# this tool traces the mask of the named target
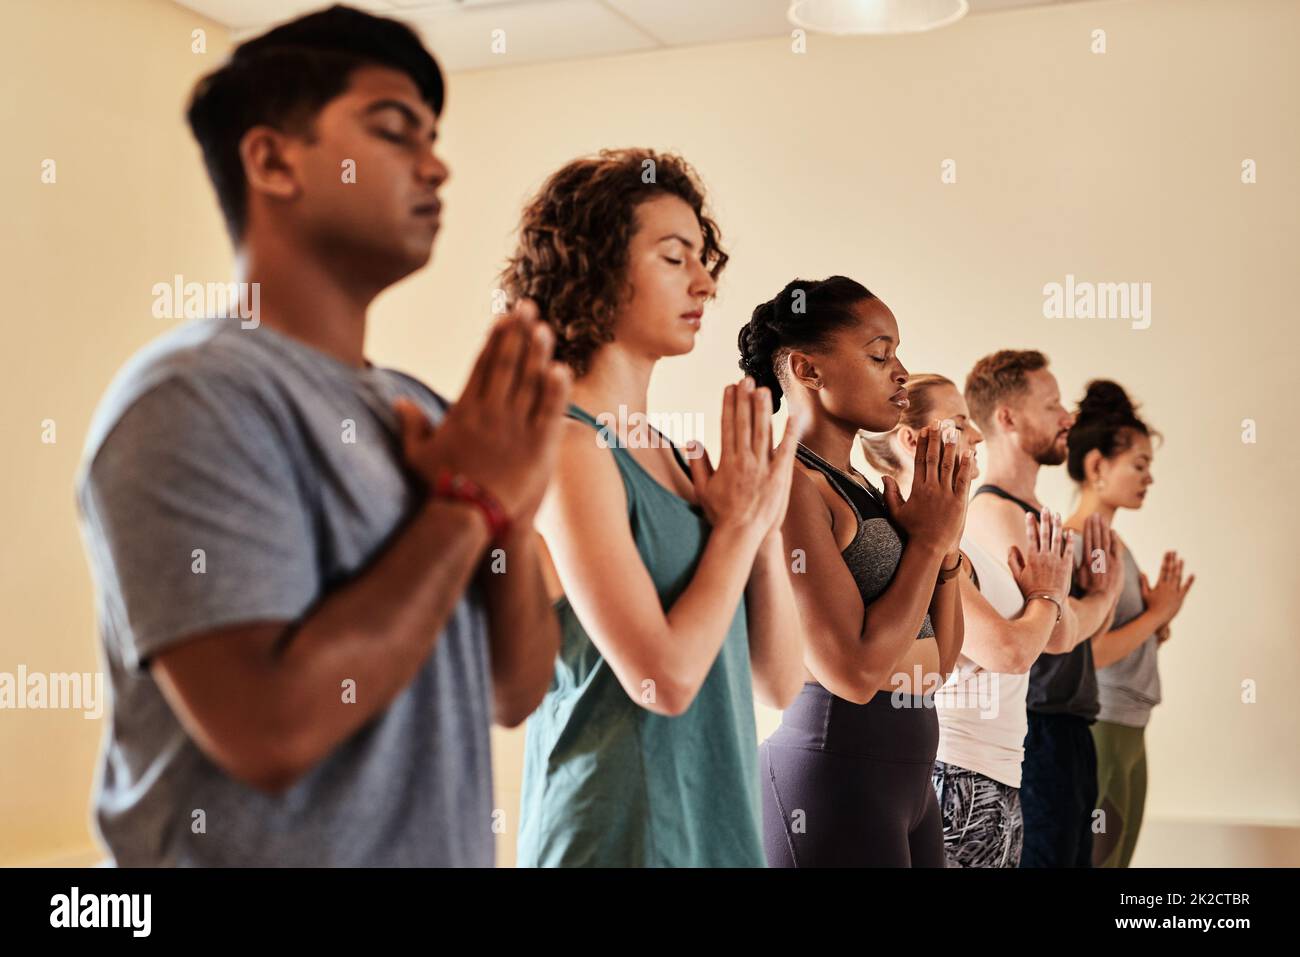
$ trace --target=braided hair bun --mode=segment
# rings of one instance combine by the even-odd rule
[[[863,300],[875,298],[867,288],[845,276],[833,276],[819,281],[796,279],[790,282],[772,299],[755,307],[750,319],[740,330],[738,337],[741,370],[754,379],[756,386],[770,388],[773,412],[779,411],[783,392],[782,382],[776,371],[778,361],[786,350],[794,348],[809,349],[826,346],[835,330],[857,321],[852,307]]]

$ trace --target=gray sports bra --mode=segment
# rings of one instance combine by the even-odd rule
[[[903,546],[902,532],[892,523],[880,492],[866,489],[859,482],[800,444],[795,452],[799,461],[823,474],[854,512],[858,525],[854,538],[842,551],[842,555],[853,576],[864,605],[871,603],[884,592],[892,580],[902,556]],[[917,638],[935,637],[928,612],[922,622]]]

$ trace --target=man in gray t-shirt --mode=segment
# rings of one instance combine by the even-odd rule
[[[497,323],[454,407],[414,379],[364,360],[365,309],[382,288],[427,263],[438,224],[435,194],[448,172],[429,148],[442,102],[441,74],[409,28],[341,6],[284,25],[235,49],[231,61],[199,83],[189,112],[239,253],[241,280],[262,291],[257,315],[193,321],[164,335],[134,357],[111,384],[91,424],[76,488],[114,703],[94,795],[99,832],[119,865],[491,866],[494,855],[489,724],[518,725],[542,698],[551,678],[560,632],[545,589],[533,519],[554,463],[567,397],[568,373],[551,360],[553,337],[526,303]],[[339,156],[356,157],[362,176],[339,183]]]
[[[413,379],[384,369],[355,370],[267,328],[242,329],[232,320],[208,320],[186,326],[156,342],[122,372],[100,404],[89,438],[78,492],[92,568],[100,586],[99,611],[115,708],[96,801],[99,829],[120,865],[492,864],[487,638],[482,606],[463,598],[413,681],[376,720],[314,768],[285,796],[268,796],[231,777],[202,756],[146,669],[152,657],[189,636],[238,622],[296,620],[378,551],[420,496],[395,452],[397,421],[390,404],[398,394],[412,397],[435,424],[442,417],[441,401]],[[339,674],[338,703],[346,708],[346,674]],[[228,706],[242,708],[241,689],[232,688]]]

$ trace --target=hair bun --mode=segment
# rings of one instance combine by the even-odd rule
[[[767,386],[771,393],[774,413],[779,409],[783,390],[773,368],[773,357],[780,344],[780,338],[773,324],[776,306],[772,300],[755,307],[750,320],[739,330],[738,341],[740,356],[739,366],[744,373],[753,378],[757,387]]]
[[[1079,405],[1078,414],[1080,418],[1109,418],[1113,417],[1130,418],[1135,415],[1135,407],[1123,387],[1111,380],[1093,380],[1088,383],[1085,394]]]

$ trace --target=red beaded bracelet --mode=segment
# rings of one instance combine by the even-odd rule
[[[431,492],[434,497],[450,498],[469,503],[478,507],[488,522],[491,541],[499,541],[510,528],[510,519],[498,500],[490,492],[467,477],[444,468],[437,473]]]

